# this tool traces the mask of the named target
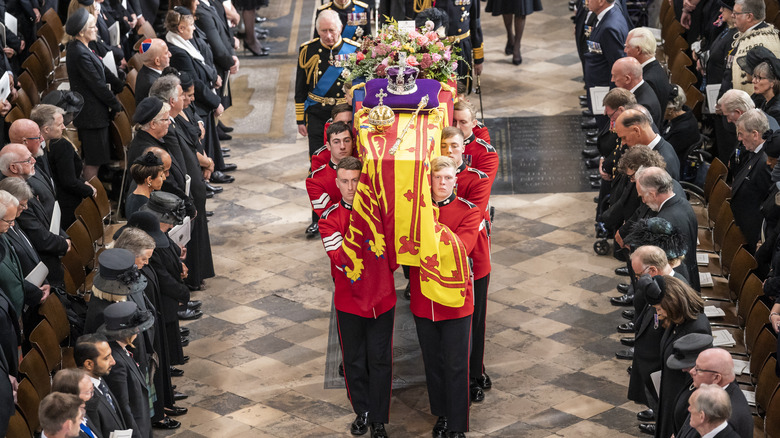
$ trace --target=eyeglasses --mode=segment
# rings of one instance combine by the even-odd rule
[[[759,81],[766,79],[768,79],[767,77],[763,77],[756,75],[754,75],[753,78],[754,81],[758,80]]]
[[[7,220],[3,218],[0,218],[0,220],[1,220],[11,226],[15,223],[15,221],[14,219],[10,220]]]
[[[22,140],[26,140],[24,141],[28,140],[41,140],[42,137],[40,136],[36,136],[38,137],[27,137]]]
[[[720,374],[720,372],[712,370],[701,369],[697,367],[695,367],[691,369],[692,372],[696,374],[707,372],[716,374]]]
[[[32,163],[34,158],[31,155],[28,159],[21,161],[16,161],[11,163],[14,164],[22,164],[22,163],[26,164],[30,164]]]
[[[732,12],[733,15],[738,15],[751,14],[751,12]]]

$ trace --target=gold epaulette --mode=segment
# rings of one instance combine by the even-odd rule
[[[367,9],[369,8],[368,4],[365,3],[361,1],[355,0],[353,0],[353,2],[354,4],[362,7]]]
[[[319,41],[319,38],[315,38],[313,39],[308,41],[300,45],[302,46],[299,47],[303,48],[303,47],[308,45],[317,41]]]
[[[332,6],[332,2],[327,2],[329,3],[324,4],[317,8],[320,11],[325,10],[331,7]]]
[[[362,45],[350,39],[344,38],[341,40],[345,43],[352,45],[356,47],[360,47]]]

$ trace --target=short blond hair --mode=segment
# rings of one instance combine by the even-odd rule
[[[440,156],[431,160],[431,172],[437,172],[444,169],[449,168],[456,170],[458,166],[452,158],[445,156]]]
[[[476,119],[476,111],[473,105],[472,105],[468,102],[464,100],[460,100],[454,104],[454,111],[461,111],[466,110],[470,113],[471,117],[471,121]]]

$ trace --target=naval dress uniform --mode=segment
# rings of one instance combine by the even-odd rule
[[[317,11],[317,18],[323,10],[332,10],[338,13],[340,19],[342,24],[342,38],[349,39],[357,41],[363,38],[362,36],[371,34],[371,16],[369,6],[363,2],[354,0],[347,3],[344,8],[340,8],[335,2],[329,2],[319,7]],[[314,39],[319,37],[315,26],[314,35]]]
[[[343,67],[338,67],[338,60],[342,60],[348,55],[355,52],[358,46],[354,41],[342,37],[331,47],[324,45],[318,37],[300,46],[296,78],[295,96],[296,118],[297,124],[305,124],[308,132],[309,156],[313,155],[325,143],[323,133],[325,123],[330,119],[332,108],[337,104],[346,103],[343,88],[344,78],[340,77]]]
[[[482,377],[484,370],[483,358],[484,354],[487,295],[491,268],[490,239],[490,227],[488,205],[491,189],[489,176],[480,170],[466,166],[465,161],[457,170],[457,180],[455,192],[457,196],[475,204],[482,213],[482,218],[479,227],[476,245],[470,255],[473,261],[474,293],[474,310],[472,320],[472,346],[469,369],[471,385],[475,385],[478,378]]]
[[[479,16],[479,0],[438,0],[434,6],[445,11],[449,18],[449,24],[446,36],[460,47],[460,55],[465,59],[458,62],[457,74],[465,82],[469,95],[472,89],[472,64],[482,64],[484,60],[484,51],[483,38]]]
[[[469,373],[468,366],[469,362],[471,321],[474,308],[473,292],[471,282],[467,282],[466,295],[464,305],[458,308],[445,306],[434,302],[423,295],[421,291],[419,267],[411,266],[410,271],[411,297],[410,308],[414,317],[424,363],[431,413],[436,416],[447,417],[448,429],[455,432],[468,432],[468,417],[470,400]],[[450,228],[464,244],[468,254],[472,253],[476,243],[482,216],[478,206],[453,194],[441,202],[432,201],[439,207],[439,222]]]
[[[319,223],[322,240],[327,254],[331,261],[331,271],[335,284],[334,305],[337,313],[338,331],[343,358],[344,372],[348,396],[356,414],[360,415],[369,412],[369,423],[388,423],[392,380],[392,343],[396,297],[392,271],[388,270],[381,275],[384,280],[377,281],[375,293],[380,298],[372,309],[367,310],[359,308],[352,292],[352,283],[344,271],[344,252],[342,248],[343,237],[348,231],[352,206],[342,200],[328,208],[323,214]]]

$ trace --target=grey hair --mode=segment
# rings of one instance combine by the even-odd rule
[[[46,104],[40,104],[31,110],[30,119],[32,120],[41,128],[51,125],[54,121],[57,114],[65,115],[65,111],[61,108],[54,105]]]
[[[697,391],[697,396],[693,404],[696,411],[703,412],[708,422],[716,425],[728,420],[731,415],[732,409],[730,397],[724,389],[715,384],[701,384]]]
[[[640,28],[635,28],[629,31],[627,41],[630,46],[638,48],[642,54],[650,56],[654,55],[657,46],[655,37],[652,32],[648,27],[638,27]]]
[[[755,131],[763,135],[769,128],[769,123],[766,115],[762,110],[756,109],[751,109],[740,116],[737,122],[737,126],[741,126],[745,130],[749,132]]]
[[[635,174],[636,182],[644,188],[654,190],[659,194],[669,193],[673,191],[673,179],[666,170],[656,167],[640,167]]]
[[[744,113],[751,109],[755,108],[755,104],[748,93],[742,90],[736,89],[730,89],[724,93],[724,94],[718,101],[724,113],[728,112],[739,111]]]
[[[170,74],[172,75],[166,75],[159,78],[154,82],[149,92],[149,96],[157,98],[167,103],[172,99],[175,101],[180,97],[177,95],[178,87],[180,84],[180,80],[177,76]]]
[[[5,178],[0,181],[0,189],[11,194],[13,196],[19,201],[26,201],[30,199],[34,196],[29,184],[21,178]]]
[[[141,255],[143,251],[150,249],[154,249],[156,246],[155,240],[151,236],[141,229],[134,227],[127,227],[116,240],[114,244],[114,248],[121,248],[129,250],[137,257]]]
[[[742,5],[742,13],[751,13],[756,21],[763,21],[766,17],[766,6],[763,0],[736,0],[735,5],[737,4]]]
[[[670,108],[676,111],[680,111],[687,102],[687,98],[684,91],[683,91],[682,87],[676,84],[672,84],[673,87],[676,87],[677,91],[677,95],[672,99],[670,99],[667,105],[667,108]]]
[[[316,20],[315,27],[318,31],[320,28],[320,23],[324,20],[330,20],[338,25],[340,34],[343,25],[339,16],[337,12],[330,9],[326,10],[322,11],[319,15]]]
[[[0,217],[4,217],[7,212],[8,208],[13,207],[17,207],[19,204],[17,199],[7,191],[0,190]]]

